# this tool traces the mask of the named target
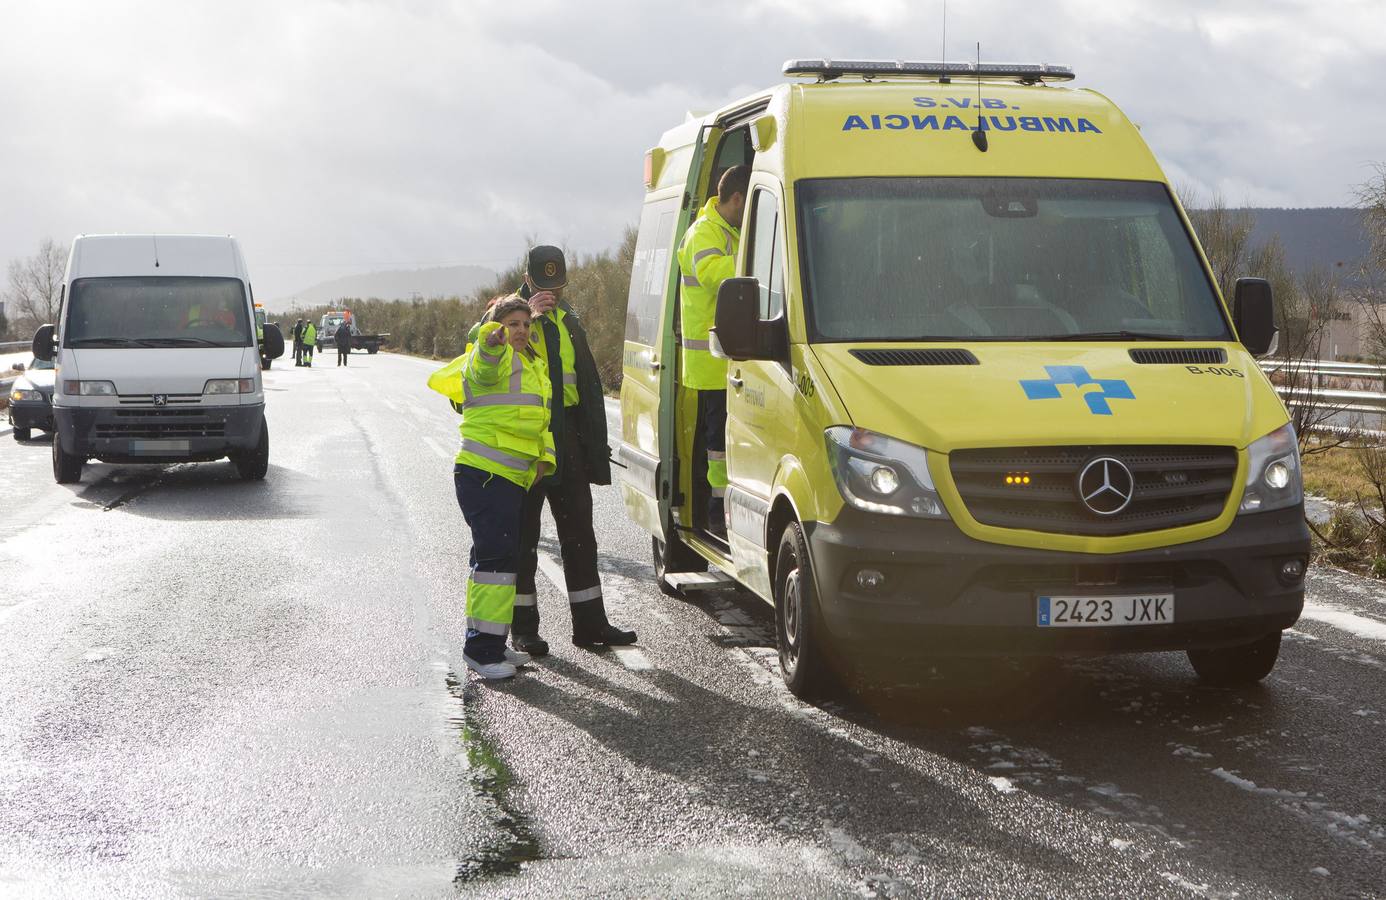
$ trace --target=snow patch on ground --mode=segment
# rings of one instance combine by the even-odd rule
[[[988,779],[992,787],[1001,794],[1011,794],[1017,792],[1018,788],[1014,785],[1010,779],[1000,776],[993,776]]]
[[[1306,791],[1292,791],[1260,786],[1220,767],[1210,771],[1213,775],[1247,792],[1275,799],[1282,808],[1339,838],[1364,849],[1371,849],[1374,842],[1386,841],[1386,830],[1381,826],[1374,826],[1370,817],[1366,815],[1353,815],[1329,808],[1328,803],[1318,800],[1311,800]]]
[[[1213,755],[1201,751],[1191,746],[1171,743],[1168,745],[1173,747],[1172,756],[1194,759],[1209,759]]]
[[[1386,642],[1386,622],[1323,604],[1306,602],[1301,617],[1324,623],[1364,639]]]

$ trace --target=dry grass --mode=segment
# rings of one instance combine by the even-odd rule
[[[1375,504],[1376,492],[1363,469],[1356,450],[1348,447],[1340,447],[1307,455],[1302,460],[1305,492],[1343,503],[1356,503],[1359,497],[1369,499]]]

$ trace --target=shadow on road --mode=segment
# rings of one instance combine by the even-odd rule
[[[189,521],[260,521],[278,519],[315,518],[315,504],[330,499],[331,487],[304,473],[271,464],[265,481],[242,481],[230,461],[136,466],[89,464],[84,471],[82,483],[66,486],[73,494],[79,505],[95,511],[126,513],[155,519]]]

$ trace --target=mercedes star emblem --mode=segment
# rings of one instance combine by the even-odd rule
[[[1078,494],[1084,505],[1097,515],[1110,516],[1118,514],[1128,506],[1134,495],[1134,477],[1127,466],[1116,458],[1102,457],[1090,461],[1082,470],[1078,478]]]

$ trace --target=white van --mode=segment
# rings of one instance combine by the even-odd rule
[[[73,241],[64,283],[58,323],[41,326],[32,343],[35,357],[57,361],[53,408],[57,433],[53,442],[53,471],[57,483],[79,482],[86,460],[116,463],[166,463],[231,458],[243,480],[262,479],[267,472],[269,447],[250,279],[239,245],[233,237],[194,235],[81,235]],[[266,324],[263,350],[271,359],[283,354],[283,339],[276,326]]]

